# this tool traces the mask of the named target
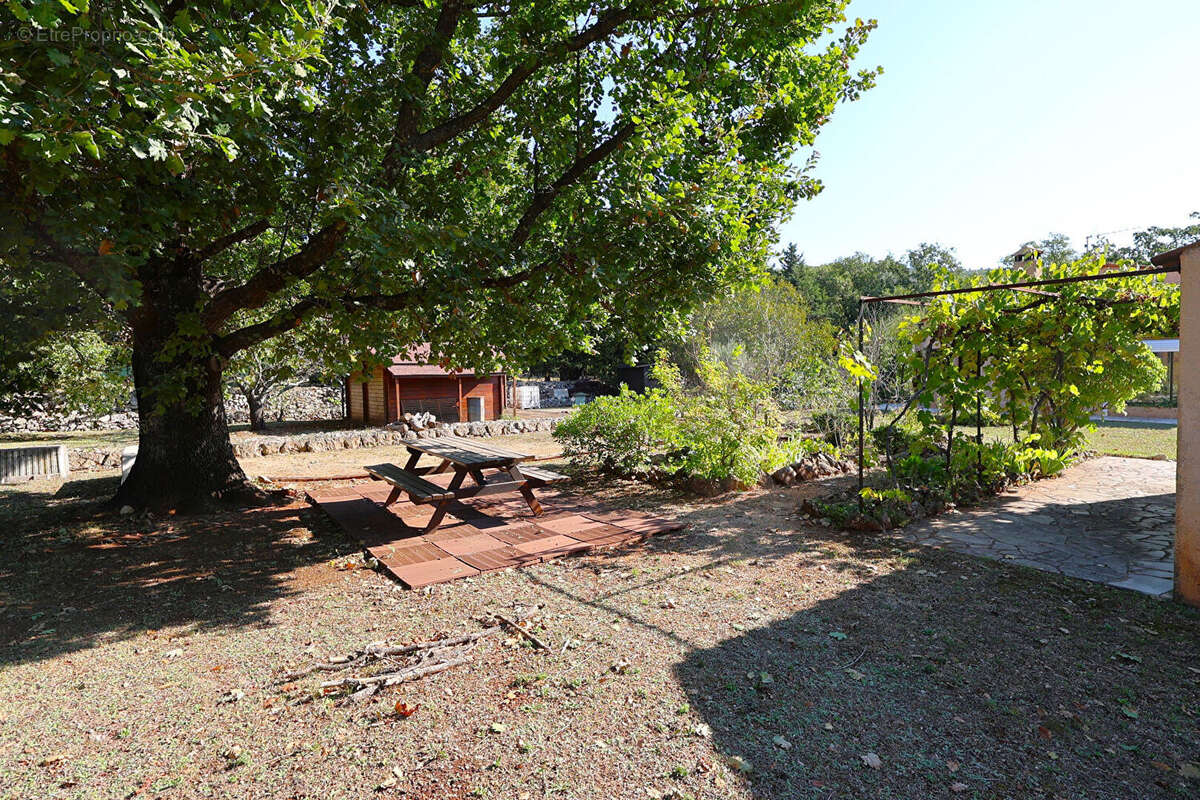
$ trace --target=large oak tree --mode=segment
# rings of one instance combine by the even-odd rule
[[[843,24],[843,1],[590,0],[438,0],[181,3],[30,0],[6,5],[0,97],[0,257],[47,313],[93,307],[120,326],[131,347],[140,418],[140,456],[116,500],[138,506],[186,508],[253,493],[231,452],[221,396],[222,368],[235,353],[303,324],[320,324],[327,349],[351,359],[429,341],[437,357],[480,367],[503,358],[527,364],[584,341],[594,318],[610,315],[644,329],[676,321],[701,299],[761,267],[777,221],[820,184],[789,162],[798,146],[810,145],[839,100],[854,99],[876,75],[850,66],[872,23]]]

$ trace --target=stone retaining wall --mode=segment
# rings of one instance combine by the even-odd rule
[[[72,472],[96,471],[110,469],[121,469],[121,452],[123,448],[69,448],[69,463]]]
[[[94,416],[75,412],[66,413],[36,410],[24,416],[12,416],[0,415],[0,433],[47,432],[57,432],[99,430],[116,430],[133,429],[139,427],[136,412],[122,412],[99,416]]]
[[[342,398],[342,390],[338,388],[312,386],[296,387],[270,400],[266,403],[265,416],[268,421],[316,421],[338,419],[343,417]],[[249,411],[244,395],[228,392],[225,399],[226,414],[231,423],[245,423],[249,421]]]
[[[438,438],[451,435],[460,436],[494,436],[553,430],[562,418],[545,418],[541,419],[503,420],[468,423],[440,423],[433,427],[405,432],[391,428],[370,428],[299,434],[287,436],[261,436],[237,437],[232,441],[235,457],[246,458],[296,452],[322,452],[334,450],[391,446],[422,438]],[[72,448],[69,456],[72,471],[89,471],[121,468],[121,448]]]
[[[27,401],[32,409],[29,413],[19,416],[0,415],[0,433],[41,432],[57,432],[134,429],[138,427],[137,411],[128,409],[100,416],[81,412],[66,412],[54,410],[48,400],[36,401]],[[307,386],[292,389],[268,401],[265,412],[266,420],[311,421],[338,419],[342,418],[342,391],[337,388]],[[247,423],[249,419],[248,407],[243,395],[227,394],[225,401],[226,414],[230,423]]]

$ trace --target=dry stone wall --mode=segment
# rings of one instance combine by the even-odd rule
[[[298,434],[285,436],[239,436],[232,441],[235,457],[244,458],[290,453],[313,452],[391,446],[418,439],[450,436],[477,437],[508,435],[553,430],[562,418],[543,418],[465,423],[441,423],[428,419],[415,419],[380,428],[369,428]],[[88,471],[121,468],[121,448],[74,448],[69,451],[71,471]],[[432,415],[415,415],[425,418]]]
[[[127,409],[104,415],[54,410],[51,402],[26,400],[32,410],[28,413],[18,416],[0,415],[0,433],[47,432],[61,432],[134,429],[138,427],[137,410]],[[270,400],[266,408],[267,420],[312,421],[339,419],[343,416],[341,389],[325,387],[298,387]],[[231,423],[247,423],[250,417],[244,396],[230,393],[225,400],[226,415]]]
[[[235,456],[241,458],[297,452],[322,452],[332,450],[365,448],[395,445],[412,440],[450,436],[479,437],[510,435],[540,431],[551,431],[560,422],[560,418],[504,420],[466,423],[431,423],[419,427],[407,422],[394,423],[386,427],[347,430],[289,436],[240,437],[233,442]]]

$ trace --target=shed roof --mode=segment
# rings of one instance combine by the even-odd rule
[[[430,363],[430,348],[428,344],[421,344],[404,353],[393,356],[391,365],[386,368],[387,372],[396,377],[442,377],[473,376],[477,373],[472,369],[466,369],[444,368],[438,364]],[[481,373],[481,375],[495,375],[503,373]]]

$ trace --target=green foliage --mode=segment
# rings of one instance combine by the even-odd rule
[[[98,416],[126,407],[131,399],[133,387],[128,364],[128,349],[119,342],[113,343],[94,331],[81,331],[67,334],[51,335],[4,365],[3,407],[8,413],[23,414],[29,411],[24,400],[48,401],[52,410],[60,412],[76,412]]]
[[[994,291],[937,297],[900,327],[899,335],[906,346],[909,373],[919,382],[917,399],[922,407],[936,407],[960,424],[973,419],[977,399],[986,412],[997,414],[1014,428],[1036,433],[1047,450],[1070,453],[1079,448],[1091,414],[1105,406],[1119,414],[1129,399],[1160,384],[1165,368],[1141,341],[1178,319],[1179,289],[1153,276],[1066,284],[1054,287],[1054,293],[1033,296]],[[1086,258],[1073,263],[1044,265],[1045,278],[1095,274],[1101,269],[1102,260]],[[1019,271],[1002,269],[974,279],[981,283],[1010,283],[1024,277]],[[939,426],[937,419],[926,410],[916,416],[926,430]]]
[[[1115,247],[1106,241],[1100,241],[1098,249],[1107,248],[1109,259],[1127,261],[1131,267],[1148,265],[1155,255],[1192,243],[1200,239],[1200,211],[1193,211],[1189,216],[1193,223],[1181,226],[1152,226],[1132,234],[1132,243],[1124,247]]]
[[[1060,474],[1073,460],[1073,455],[1064,452],[1035,446],[1036,436],[1020,442],[991,441],[979,444],[972,438],[961,435],[956,438],[948,467],[944,454],[926,443],[914,443],[907,454],[893,460],[892,473],[899,483],[912,487],[936,487],[946,491],[948,496],[958,498],[990,493],[1007,485]]]
[[[1064,284],[1034,296],[1007,291],[971,292],[934,298],[896,327],[900,367],[915,383],[914,403],[873,433],[874,444],[882,452],[898,495],[869,488],[852,499],[813,505],[815,511],[845,525],[888,528],[937,510],[942,502],[968,500],[991,494],[1010,484],[1059,474],[1079,456],[1090,415],[1102,407],[1122,410],[1126,401],[1160,381],[1164,367],[1141,341],[1178,319],[1179,288],[1150,276]],[[1043,265],[1043,277],[1058,278],[1097,274],[1105,262],[1095,257],[1067,263]],[[963,428],[1002,417],[1014,432],[1015,441],[978,441]],[[1022,271],[1005,269],[974,277],[977,285],[1016,282],[1027,276]],[[867,382],[878,375],[868,359],[843,357],[844,366]]]
[[[756,481],[760,474],[783,463],[787,453],[780,446],[781,420],[769,386],[729,369],[728,365],[702,353],[697,366],[697,385],[690,389],[684,386],[678,375],[662,357],[656,365],[654,375],[671,397],[680,419],[680,449],[671,463],[686,474],[713,480],[733,479],[746,484]]]
[[[457,3],[238,3],[161,10],[153,4],[82,4],[31,0],[4,6],[5,26],[62,39],[56,45],[10,37],[2,44],[17,70],[0,73],[0,143],[10,178],[0,203],[0,257],[19,270],[40,261],[74,277],[72,292],[89,291],[105,299],[115,320],[152,302],[146,284],[177,268],[175,286],[196,294],[198,335],[180,337],[176,360],[227,356],[318,316],[330,351],[343,360],[424,341],[460,366],[530,365],[572,348],[587,350],[599,324],[614,319],[642,343],[665,329],[679,329],[699,302],[760,270],[780,219],[821,184],[790,161],[797,147],[810,145],[839,102],[852,99],[874,83],[876,70],[855,71],[851,64],[874,22],[845,22],[842,0],[761,4],[728,12],[718,4],[668,0],[607,8],[564,0],[514,5],[495,15]],[[250,251],[265,293],[224,297],[238,310],[272,312],[249,330],[198,289],[237,287],[243,272],[238,250]],[[282,240],[263,252],[256,232],[213,247],[259,220]]]
[[[790,283],[773,277],[768,277],[759,284],[740,287],[700,308],[691,319],[690,332],[683,344],[681,359],[689,375],[699,378],[699,362],[708,356],[722,362],[729,372],[742,375],[755,383],[767,385],[774,397],[781,400],[794,393],[829,362],[838,348],[834,329],[828,322],[810,319],[806,301]]]
[[[908,503],[912,501],[912,496],[904,490],[895,488],[891,489],[877,490],[870,487],[865,487],[858,493],[864,500],[876,502],[885,502]]]
[[[729,370],[725,364],[705,354],[699,359],[697,382],[687,386],[680,370],[661,352],[653,373],[661,387],[640,395],[623,388],[619,396],[598,398],[575,412],[555,429],[554,435],[574,459],[623,475],[651,472],[749,484],[757,481],[761,474],[820,450],[833,453],[832,449],[810,440],[783,440],[779,409],[766,385]]]
[[[902,294],[926,290],[945,274],[960,274],[963,268],[952,250],[937,244],[923,243],[900,258],[890,255],[877,259],[860,252],[822,265],[806,265],[802,259],[781,258],[777,266],[783,278],[795,286],[808,303],[812,316],[832,322],[837,327],[847,329],[854,327],[859,310],[858,297]]]
[[[668,396],[657,388],[638,395],[622,385],[619,396],[598,397],[576,410],[556,427],[553,436],[564,445],[564,453],[577,462],[595,464],[607,471],[623,475],[629,475],[648,470],[655,456],[676,447],[679,436],[677,413]]]

